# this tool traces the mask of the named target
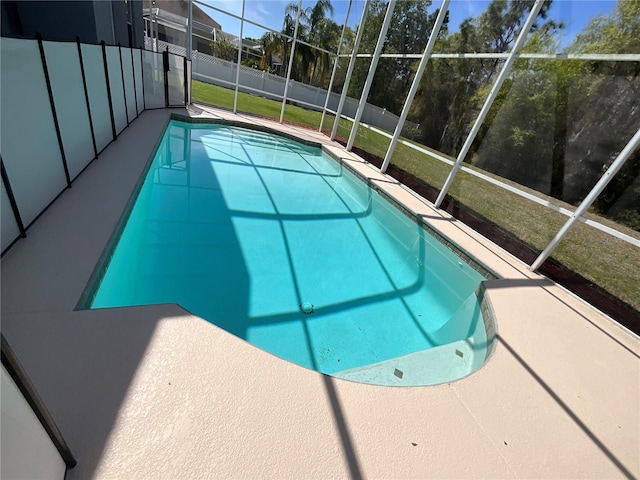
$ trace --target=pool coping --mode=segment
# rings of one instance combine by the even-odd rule
[[[259,478],[619,478],[639,476],[640,420],[640,340],[562,288],[527,270],[523,263],[426,204],[425,215],[496,269],[503,279],[485,282],[485,291],[500,324],[491,360],[469,377],[447,384],[412,388],[369,386],[329,377],[285,362],[171,305],[80,311],[72,310],[123,209],[146,155],[139,143],[151,146],[156,137],[146,138],[166,122],[167,111],[144,112],[59,199],[30,230],[29,238],[18,242],[2,260],[2,330],[36,386],[79,462],[66,478]],[[323,138],[314,132],[212,109],[204,114],[268,124],[311,138]],[[137,166],[129,166],[133,149],[138,155]],[[350,158],[350,154],[337,145],[333,148]],[[389,189],[401,187],[387,179]],[[108,205],[98,216],[96,206]]]

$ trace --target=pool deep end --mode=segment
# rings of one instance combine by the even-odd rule
[[[433,384],[457,379],[479,368],[487,356],[487,330],[493,331],[486,304],[478,301],[480,282],[485,278],[391,203],[318,148],[276,135],[220,124],[204,126],[172,121],[166,130],[91,303],[91,308],[166,303],[178,303],[189,311],[274,354],[323,373],[369,383],[406,385]]]

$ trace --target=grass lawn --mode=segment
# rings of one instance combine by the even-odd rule
[[[640,310],[640,249],[630,244],[582,223],[578,222],[552,254],[554,259],[633,306],[636,310]],[[568,217],[542,206],[460,170],[448,194],[455,199],[519,238],[539,251],[543,250]],[[391,161],[395,165],[439,189],[443,185],[451,166],[402,144],[398,144]],[[233,109],[234,91],[228,89],[193,80],[193,100],[229,109]],[[237,110],[279,120],[282,103],[239,92]],[[389,143],[388,138],[364,127],[359,127],[354,145],[383,159]],[[288,104],[285,109],[285,121],[309,126],[318,129],[322,114]],[[590,218],[640,239],[639,233],[601,217],[589,214]],[[352,122],[341,119],[337,135],[348,138]],[[503,182],[514,185],[567,208],[573,207],[501,178]],[[326,115],[322,130],[329,130],[333,127],[334,116]],[[484,171],[482,173],[499,178]]]

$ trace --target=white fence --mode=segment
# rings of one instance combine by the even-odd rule
[[[192,55],[192,77],[197,80],[227,88],[235,88],[237,64],[193,50]],[[281,101],[284,95],[286,78],[245,66],[240,66],[239,91],[254,94],[277,101]],[[287,101],[313,110],[322,111],[326,100],[327,90],[291,80],[287,94]],[[399,117],[384,109],[371,104],[366,104],[361,122],[377,127],[393,133]],[[341,114],[354,119],[357,110],[359,99],[347,97]],[[184,56],[186,55],[186,48],[158,40],[158,49],[164,51],[168,46],[169,52]],[[328,110],[336,111],[339,103],[340,95],[332,92],[329,99]],[[409,122],[405,123],[405,132],[418,126]],[[147,48],[151,48],[151,41],[147,36],[144,41]]]

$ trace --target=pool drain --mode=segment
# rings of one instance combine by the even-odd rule
[[[305,303],[300,304],[300,308],[303,314],[308,314],[314,313],[314,306],[312,303],[308,302],[303,302]]]

